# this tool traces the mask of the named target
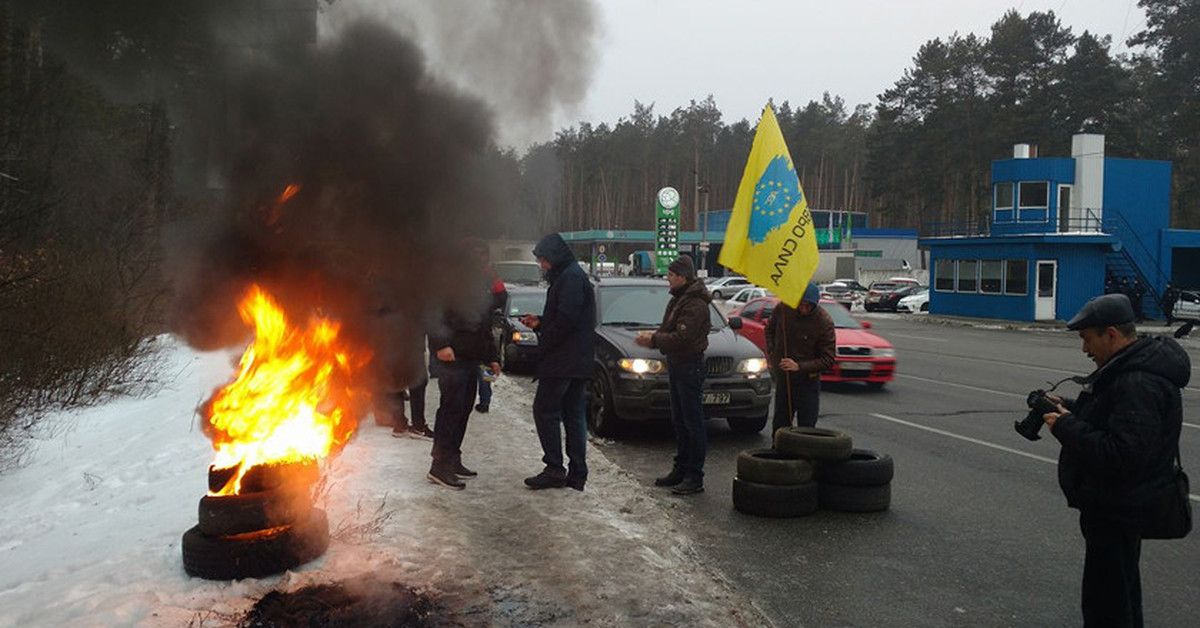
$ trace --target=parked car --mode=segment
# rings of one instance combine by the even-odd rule
[[[594,281],[597,310],[595,376],[589,387],[587,417],[589,427],[595,434],[610,435],[622,425],[648,421],[669,422],[671,414],[665,358],[658,350],[637,345],[634,340],[638,332],[658,328],[670,296],[666,280],[645,278],[603,278]],[[731,430],[741,433],[759,433],[767,423],[773,385],[761,350],[734,332],[741,322],[727,322],[715,307],[710,307],[711,328],[705,359],[707,374],[702,392],[706,416],[725,418]]]
[[[726,300],[729,306],[734,307],[743,305],[752,299],[767,296],[772,296],[769,290],[756,286],[750,286],[741,289],[731,297]]]
[[[854,302],[860,302],[865,298],[866,288],[863,288],[855,282],[858,287],[840,281],[836,281],[821,287],[821,298],[835,301],[842,305],[848,309],[852,309]]]
[[[745,277],[734,275],[729,275],[724,277],[708,278],[705,282],[706,286],[714,299],[718,299],[727,298],[742,289],[752,285]]]
[[[898,304],[901,299],[926,289],[926,287],[918,284],[910,285],[901,284],[892,290],[879,294],[875,299],[869,299],[864,304],[864,308],[868,311],[889,311],[893,312],[897,311]]]
[[[876,311],[880,299],[886,294],[901,288],[921,285],[915,280],[904,278],[892,278],[887,280],[872,282],[869,288],[863,304],[866,311],[871,312]]]
[[[841,284],[849,287],[856,292],[866,293],[868,289],[855,279],[851,278],[837,278],[833,283]]]
[[[1172,318],[1179,320],[1200,322],[1200,292],[1183,290],[1178,293],[1177,299],[1172,309]]]
[[[499,352],[502,368],[509,371],[532,370],[538,357],[538,337],[534,331],[520,322],[520,315],[527,313],[533,313],[539,315],[543,312],[546,299],[546,289],[540,287],[508,286],[508,297],[503,314],[497,322]]]
[[[493,270],[504,283],[512,285],[540,285],[544,279],[540,265],[534,261],[497,261],[492,263]]]
[[[926,287],[916,292],[908,295],[901,298],[896,306],[896,312],[908,312],[929,311],[929,289]]]
[[[893,378],[896,365],[895,350],[889,341],[867,330],[872,326],[870,322],[857,320],[840,304],[823,299],[819,304],[833,319],[837,338],[836,361],[834,366],[821,374],[821,382],[864,382],[874,387],[881,387]],[[743,307],[730,314],[730,321],[740,317],[742,323],[737,333],[747,338],[765,352],[766,346],[765,328],[779,300],[775,297],[765,297],[752,300]]]

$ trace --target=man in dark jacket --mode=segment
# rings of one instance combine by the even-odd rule
[[[661,325],[655,332],[643,332],[636,339],[637,344],[658,349],[666,356],[672,423],[676,439],[677,451],[671,473],[655,480],[655,485],[670,487],[675,494],[690,494],[702,492],[707,442],[703,404],[703,386],[706,373],[705,357],[711,325],[710,312],[711,297],[703,282],[697,278],[694,263],[690,257],[682,255],[668,265],[667,279],[672,297],[666,307]]]
[[[587,479],[588,471],[585,459],[587,441],[584,393],[587,383],[593,377],[596,313],[594,290],[586,274],[576,261],[573,253],[558,233],[552,233],[541,239],[533,251],[549,283],[543,313],[539,316],[527,312],[521,319],[524,324],[537,332],[539,352],[536,374],[538,384],[533,404],[534,421],[543,452],[544,470],[524,480],[531,489],[570,487],[582,491]],[[569,466],[565,468],[560,424],[565,434]]]
[[[820,293],[816,285],[810,283],[796,309],[780,302],[774,310],[765,330],[768,359],[775,382],[775,406],[772,431],[792,425],[793,415],[799,427],[814,427],[818,419],[820,391],[820,374],[835,364],[836,346],[836,332],[834,323],[828,313],[819,305]]]
[[[449,308],[443,313],[441,323],[427,333],[431,355],[431,374],[437,376],[441,400],[436,416],[431,468],[427,475],[428,480],[451,489],[460,490],[466,486],[461,477],[472,477],[478,474],[462,465],[461,450],[469,416],[474,402],[482,365],[487,365],[493,374],[499,374],[498,351],[492,335],[490,282],[480,265],[487,260],[486,243],[470,237],[463,242],[466,254],[473,257],[466,264],[468,275],[463,280],[479,285],[477,307],[467,312]]]
[[[1180,346],[1170,338],[1136,336],[1134,308],[1124,294],[1109,294],[1091,299],[1067,325],[1082,338],[1082,349],[1099,367],[1086,378],[1084,390],[1077,400],[1052,398],[1059,403],[1059,411],[1045,414],[1043,418],[1061,444],[1058,480],[1070,507],[1080,509],[1080,523],[1086,550],[1082,589],[1082,609],[1085,626],[1143,626],[1139,567],[1142,518],[1148,501],[1173,474],[1182,423],[1181,389],[1190,381],[1190,359]]]

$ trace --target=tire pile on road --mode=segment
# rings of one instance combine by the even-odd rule
[[[771,517],[797,517],[813,513],[819,508],[833,511],[852,512],[877,512],[889,509],[891,496],[890,485],[894,472],[894,465],[890,456],[865,449],[854,449],[851,438],[842,432],[820,428],[788,427],[775,431],[773,448],[748,450],[740,453],[737,460],[737,474],[733,481],[733,503],[736,510],[748,514]]]

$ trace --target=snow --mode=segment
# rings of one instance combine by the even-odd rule
[[[187,577],[182,566],[180,536],[197,522],[197,503],[205,491],[212,450],[194,412],[200,402],[233,374],[236,352],[197,353],[163,336],[163,376],[169,382],[149,398],[120,400],[85,411],[52,415],[39,424],[24,465],[0,476],[0,628],[35,626],[230,626],[265,593],[313,584],[397,581],[437,596],[468,625],[527,626],[746,626],[768,623],[744,596],[698,559],[674,513],[650,495],[651,489],[607,460],[598,449],[588,446],[590,477],[586,491],[525,489],[521,479],[540,470],[540,450],[531,419],[531,384],[501,376],[489,414],[473,414],[464,445],[464,462],[481,474],[462,491],[450,491],[427,482],[430,442],[395,438],[368,419],[328,472],[329,489],[322,497],[333,537],[326,555],[283,575],[227,583]],[[437,403],[436,386],[430,386],[429,401],[431,414]]]

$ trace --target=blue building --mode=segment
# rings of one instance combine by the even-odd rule
[[[1071,158],[1044,158],[1033,155],[1029,145],[1017,144],[1013,158],[992,162],[992,205],[988,222],[981,228],[933,233],[918,242],[929,251],[931,270],[930,312],[941,314],[1028,321],[1069,319],[1090,297],[1120,289],[1142,294],[1141,304],[1147,316],[1160,316],[1159,301],[1168,281],[1178,288],[1200,288],[1200,232],[1170,229],[1171,163],[1105,157],[1103,135],[1084,134],[1073,136]]]

